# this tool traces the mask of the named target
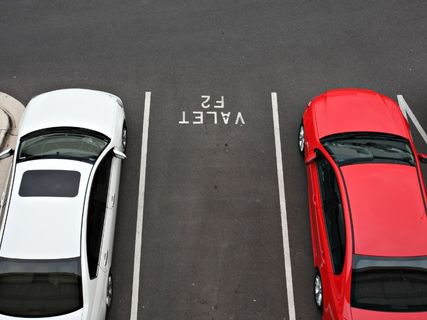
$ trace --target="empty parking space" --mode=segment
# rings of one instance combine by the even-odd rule
[[[142,251],[141,287],[138,312],[141,319],[208,319],[212,318],[281,319],[287,316],[285,279],[280,212],[275,161],[273,126],[269,94],[254,94],[250,97],[239,97],[228,88],[220,93],[207,94],[206,90],[200,90],[201,94],[182,94],[171,96],[153,93],[152,100],[148,149]]]

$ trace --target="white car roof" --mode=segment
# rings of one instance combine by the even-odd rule
[[[119,98],[111,94],[99,91],[84,89],[62,89],[41,94],[35,97],[28,103],[22,119],[20,133],[21,137],[26,134],[37,130],[55,127],[76,127],[90,129],[102,133],[110,138],[114,129],[113,127],[118,109],[122,107],[122,103]]]
[[[83,212],[86,191],[90,173],[92,168],[91,164],[79,161],[60,159],[44,159],[18,162],[16,168],[13,188],[10,201],[5,228],[0,248],[0,256],[9,258],[28,259],[53,259],[68,258],[80,256],[81,248],[80,244]],[[19,193],[24,172],[31,170],[64,170],[65,167],[67,171],[76,171],[80,173],[80,179],[77,196],[71,197],[63,197],[29,196],[21,197]]]

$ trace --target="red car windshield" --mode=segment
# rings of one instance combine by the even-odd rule
[[[384,258],[368,257],[353,255],[353,265],[351,295],[351,306],[358,308],[378,311],[393,312],[414,312],[427,311],[427,257],[405,258]]]
[[[322,144],[332,156],[338,165],[345,165],[357,163],[377,162],[384,163],[398,163],[410,165],[415,165],[414,157],[409,144],[405,139],[392,135],[365,133],[352,133],[350,134],[343,134],[325,138],[321,140]]]

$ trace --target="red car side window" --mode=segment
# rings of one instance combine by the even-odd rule
[[[324,219],[327,230],[329,246],[332,259],[333,270],[335,274],[340,274],[343,268],[345,257],[345,245],[346,241],[345,232],[345,227],[342,204],[341,198],[336,177],[332,167],[324,157],[319,155],[317,162],[318,173],[320,186]]]

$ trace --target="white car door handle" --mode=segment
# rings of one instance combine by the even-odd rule
[[[113,208],[115,203],[115,194],[113,194],[112,196],[111,194],[110,201],[110,207]]]

